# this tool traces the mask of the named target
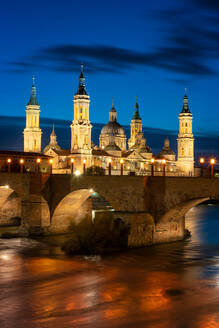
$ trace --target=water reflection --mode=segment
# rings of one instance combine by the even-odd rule
[[[212,328],[219,327],[219,238],[217,233],[219,226],[219,207],[198,206],[189,212],[186,221],[188,228],[192,230],[192,240],[157,246],[144,249],[134,250],[121,254],[93,261],[78,257],[70,258],[65,256],[56,248],[48,246],[46,242],[33,241],[25,239],[5,240],[0,240],[0,327],[57,328],[73,327],[82,328],[141,327],[164,328]]]

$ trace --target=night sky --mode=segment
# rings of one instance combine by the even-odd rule
[[[83,62],[87,89],[91,99],[90,118],[92,122],[103,123],[108,121],[108,112],[111,107],[112,95],[115,100],[115,106],[118,112],[118,121],[122,124],[129,124],[134,108],[135,98],[138,97],[143,124],[147,127],[174,130],[178,130],[178,114],[181,110],[185,87],[187,87],[191,111],[194,116],[194,132],[201,134],[218,134],[219,118],[218,112],[219,102],[219,80],[218,76],[219,50],[219,1],[196,0],[118,1],[81,1],[59,0],[17,1],[1,1],[0,10],[1,43],[0,60],[1,80],[0,103],[0,115],[25,116],[25,106],[29,98],[32,74],[35,74],[38,97],[41,107],[41,117],[55,119],[73,120],[72,98],[77,88],[81,62]]]

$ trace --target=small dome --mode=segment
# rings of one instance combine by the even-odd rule
[[[101,135],[121,135],[125,136],[125,132],[123,128],[118,122],[114,121],[115,122],[110,122],[103,127],[101,131]]]
[[[169,148],[170,146],[170,142],[167,136],[164,141],[164,148]]]
[[[175,155],[174,151],[170,148],[170,142],[168,137],[166,137],[164,141],[164,146],[160,153],[159,154],[160,157],[167,155]]]
[[[111,143],[105,147],[105,151],[116,150],[117,151],[121,151],[121,149],[114,143],[116,142],[113,142]]]
[[[112,107],[110,110],[110,112],[116,112],[116,110],[113,104]]]

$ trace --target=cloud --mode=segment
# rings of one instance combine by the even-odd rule
[[[14,71],[39,70],[46,70],[65,73],[77,71],[81,62],[86,63],[86,70],[93,74],[102,73],[113,73],[118,74],[133,69],[152,68],[161,69],[178,76],[172,79],[183,80],[187,80],[192,77],[208,77],[218,74],[216,67],[209,64],[209,60],[219,58],[219,17],[206,14],[202,9],[206,7],[210,10],[219,7],[218,1],[192,0],[184,0],[180,5],[170,10],[157,10],[153,12],[153,19],[159,27],[160,35],[160,40],[155,47],[142,52],[129,49],[106,45],[95,45],[59,44],[49,47],[40,49],[35,51],[35,55],[31,55],[14,62],[9,63],[9,68]],[[194,8],[191,6],[196,7],[196,15],[194,15]]]
[[[204,8],[206,8],[210,10],[219,10],[219,4],[218,0],[192,0],[192,1],[194,4]]]
[[[90,46],[86,45],[72,45],[58,45],[50,48],[42,49],[39,51],[38,55],[27,57],[25,63],[25,60],[9,63],[12,69],[28,69],[48,70],[66,72],[78,71],[78,67],[81,61],[85,63],[90,73],[100,73],[104,72],[115,73],[121,73],[127,70],[143,66],[148,67],[161,68],[170,72],[201,76],[214,74],[215,72],[202,62],[199,62],[200,54],[184,45],[157,48],[154,52],[146,53],[138,52],[127,49],[117,47],[109,46],[94,45]]]

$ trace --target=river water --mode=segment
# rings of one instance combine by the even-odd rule
[[[100,258],[68,257],[62,254],[59,248],[49,245],[47,241],[39,241],[24,239],[0,240],[0,328],[66,328],[70,327],[85,328],[130,328],[146,327],[157,328],[212,328],[219,327],[219,206],[201,206],[193,208],[187,215],[186,224],[192,233],[192,238],[187,241],[155,246],[144,249],[133,250],[120,254]]]

